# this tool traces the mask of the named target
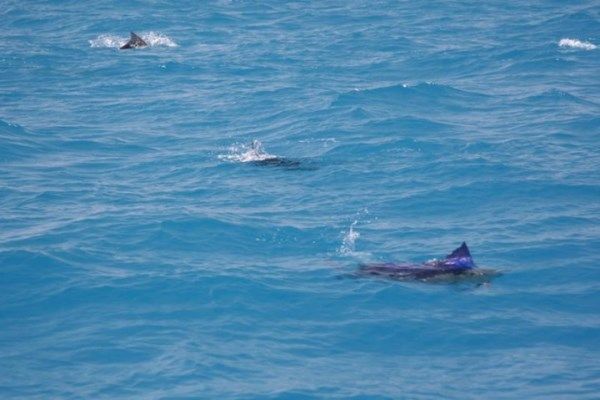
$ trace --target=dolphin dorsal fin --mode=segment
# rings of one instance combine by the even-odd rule
[[[460,247],[459,247],[446,257],[447,259],[456,258],[467,258],[465,257],[471,258],[471,255],[469,250],[465,242],[463,242]]]

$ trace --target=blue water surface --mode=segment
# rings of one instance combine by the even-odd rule
[[[600,9],[597,1],[292,1],[4,1],[0,8],[0,396],[5,399],[591,399],[600,397]],[[488,285],[403,282],[352,276],[362,262],[421,261],[444,256],[463,241],[468,243],[477,265],[504,273]],[[301,168],[247,163],[250,141],[261,141],[265,152],[300,160]],[[119,51],[133,29],[149,43],[147,48]]]

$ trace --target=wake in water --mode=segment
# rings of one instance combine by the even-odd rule
[[[577,40],[578,39],[563,38],[558,42],[559,47],[563,47],[570,48],[586,50],[593,50],[597,48],[598,47],[594,44],[589,42]]]
[[[96,38],[89,41],[91,48],[120,48],[130,40],[129,36],[118,36],[110,34],[101,34]],[[150,31],[139,35],[149,47],[176,47],[179,45],[170,38],[162,33]]]

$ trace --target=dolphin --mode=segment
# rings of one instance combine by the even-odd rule
[[[129,49],[148,46],[148,44],[140,37],[133,32],[131,32],[131,36],[129,41],[127,43],[120,47],[120,49]]]
[[[358,275],[364,275],[377,276],[395,280],[443,281],[450,282],[448,281],[470,280],[487,282],[495,276],[501,275],[498,271],[478,268],[474,262],[466,243],[464,241],[460,246],[443,259],[439,260],[435,259],[421,264],[399,263],[382,263],[362,264],[359,266]]]

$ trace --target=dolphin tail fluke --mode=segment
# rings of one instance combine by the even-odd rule
[[[147,46],[147,43],[139,36],[133,32],[131,32],[131,36],[129,41],[124,45],[119,49],[128,49]]]

